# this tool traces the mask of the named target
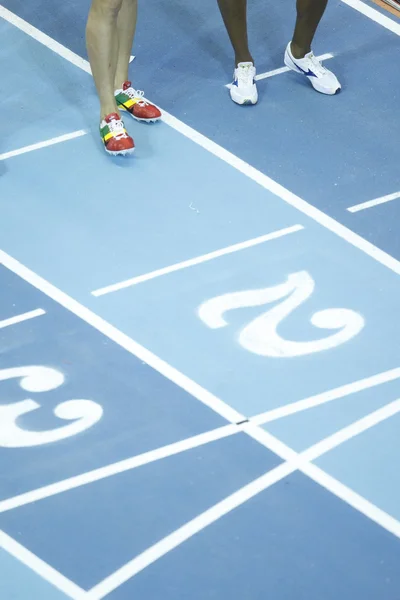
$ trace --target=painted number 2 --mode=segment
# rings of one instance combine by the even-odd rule
[[[61,403],[54,408],[54,415],[60,419],[71,421],[68,425],[47,431],[35,431],[24,429],[18,425],[18,420],[21,416],[41,408],[40,404],[31,399],[26,399],[19,402],[0,406],[0,447],[9,448],[17,448],[37,446],[55,442],[75,435],[89,428],[102,418],[103,410],[101,406],[90,400],[69,400]],[[58,371],[49,367],[37,366],[27,366],[0,370],[0,381],[17,378],[22,389],[31,393],[41,393],[53,390],[61,386],[64,382],[64,376]]]
[[[311,319],[312,326],[322,329],[337,330],[333,334],[311,341],[293,341],[282,338],[277,330],[280,323],[311,296],[315,287],[314,281],[307,271],[302,271],[288,275],[287,281],[283,284],[268,288],[230,293],[210,299],[201,305],[198,311],[199,318],[209,327],[213,329],[221,328],[229,325],[223,316],[227,311],[244,308],[261,306],[282,300],[279,303],[253,320],[240,331],[238,340],[242,347],[255,354],[267,357],[295,357],[314,353],[333,348],[348,341],[359,333],[364,328],[364,319],[360,314],[352,310],[341,308],[331,308],[316,312]]]

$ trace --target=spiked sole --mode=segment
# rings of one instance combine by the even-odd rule
[[[134,154],[135,148],[125,150],[117,151],[111,151],[106,148],[105,149],[106,153],[112,156],[126,156]]]

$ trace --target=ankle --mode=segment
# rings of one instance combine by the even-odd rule
[[[240,63],[251,62],[254,66],[254,61],[252,55],[249,53],[242,53],[244,54],[235,55],[235,65],[237,69],[238,64]]]
[[[117,76],[115,79],[114,85],[114,89],[116,90],[120,90],[123,89],[123,86],[125,82],[129,80],[127,75],[122,77]]]
[[[120,118],[120,113],[116,105],[114,107],[109,105],[106,105],[101,107],[100,114],[100,122],[104,120],[108,115],[113,114],[117,114]]]
[[[295,59],[301,59],[305,57],[311,50],[310,46],[309,48],[302,47],[298,45],[292,41],[290,45],[290,50],[292,54]]]

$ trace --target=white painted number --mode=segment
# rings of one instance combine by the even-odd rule
[[[41,408],[40,404],[31,399],[26,399],[19,402],[0,406],[0,447],[11,448],[16,448],[37,446],[65,439],[84,431],[92,426],[102,418],[103,410],[101,406],[91,400],[71,400],[63,402],[55,407],[54,414],[61,419],[73,422],[69,424],[49,431],[33,431],[21,428],[18,424],[18,420],[21,416]],[[40,393],[51,391],[61,386],[64,381],[64,375],[55,369],[39,366],[27,366],[0,370],[0,381],[16,378],[20,379],[19,384],[22,389],[29,392]]]
[[[289,274],[286,283],[272,287],[261,289],[230,293],[210,299],[201,305],[198,312],[200,319],[209,327],[213,329],[221,328],[229,325],[223,316],[227,311],[243,308],[262,306],[280,300],[281,302],[252,321],[239,332],[238,340],[242,347],[255,354],[268,357],[295,357],[314,353],[333,348],[348,341],[359,333],[364,327],[364,319],[360,314],[352,310],[341,308],[323,310],[315,313],[310,320],[313,326],[323,329],[338,330],[334,334],[313,341],[294,341],[283,339],[276,330],[281,322],[312,295],[315,285],[311,276],[305,271]]]

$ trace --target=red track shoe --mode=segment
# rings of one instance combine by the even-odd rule
[[[106,152],[112,155],[122,155],[133,154],[135,147],[133,139],[129,136],[119,115],[115,113],[107,115],[100,125],[100,133]]]
[[[132,87],[131,82],[126,81],[123,85],[122,89],[115,91],[115,96],[119,110],[126,110],[135,120],[148,123],[160,120],[162,115],[158,108],[147,101],[144,97],[144,92],[136,90]]]

